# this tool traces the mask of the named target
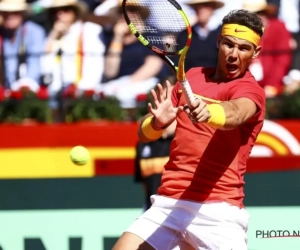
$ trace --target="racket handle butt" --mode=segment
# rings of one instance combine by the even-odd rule
[[[191,106],[191,105],[195,100],[196,99],[193,93],[190,85],[188,81],[188,80],[185,79],[184,81],[179,81],[180,84],[182,88],[183,93],[189,106]]]

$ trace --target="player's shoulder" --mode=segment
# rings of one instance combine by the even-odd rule
[[[189,69],[186,74],[188,76],[197,75],[201,76],[199,75],[205,75],[213,73],[215,70],[215,68],[201,67],[194,67],[190,69]]]
[[[194,68],[190,68],[186,73],[188,75],[189,75],[197,73],[198,74],[202,72],[203,67],[192,67]]]
[[[256,80],[254,76],[253,76],[249,70],[247,70],[244,75],[244,76],[236,80],[235,83],[239,88],[244,88],[251,91],[255,92],[260,95],[263,96],[265,95],[265,93],[263,89]]]
[[[215,68],[199,67],[193,67],[187,71],[186,76],[189,81],[191,85],[200,83],[198,82],[207,82],[207,79],[209,79],[211,75],[215,72],[216,69]]]

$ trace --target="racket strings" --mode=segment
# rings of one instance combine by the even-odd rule
[[[179,50],[184,47],[186,42],[187,38],[186,28],[187,26],[184,19],[181,15],[179,11],[167,0],[153,0],[149,1],[143,0],[126,0],[125,8],[128,16],[131,22],[135,27],[139,33],[143,36],[151,43],[155,46],[167,52],[173,53]],[[180,37],[186,38],[181,45],[178,42],[178,35],[181,33],[186,33]]]

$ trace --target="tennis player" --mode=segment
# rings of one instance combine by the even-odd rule
[[[162,182],[157,195],[152,196],[152,206],[129,227],[114,246],[113,250],[169,250],[173,249],[230,250],[247,250],[247,231],[249,216],[243,205],[244,193],[243,189],[247,160],[257,137],[263,125],[265,114],[265,93],[248,70],[248,66],[253,58],[257,57],[261,49],[258,45],[263,32],[263,26],[259,16],[241,9],[229,13],[223,20],[221,33],[217,42],[219,49],[217,68],[205,68],[199,67],[193,68],[186,73],[194,94],[197,98],[190,108],[186,106],[186,101],[178,84],[164,96],[161,85],[157,85],[157,92],[152,91],[155,107],[149,106],[149,113],[142,121],[138,134],[140,140],[144,142],[156,140],[161,136],[165,128],[176,119],[177,123],[175,135],[171,145],[170,159],[166,165],[162,177]]]

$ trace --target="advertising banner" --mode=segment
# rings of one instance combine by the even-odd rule
[[[0,232],[0,242],[1,250],[110,250],[117,239],[121,234],[134,220],[138,215],[142,213],[142,209],[84,209],[82,210],[55,210],[33,211],[4,211],[0,212],[0,219],[1,223]],[[300,250],[300,207],[249,207],[247,209],[251,216],[248,233],[249,250]]]

